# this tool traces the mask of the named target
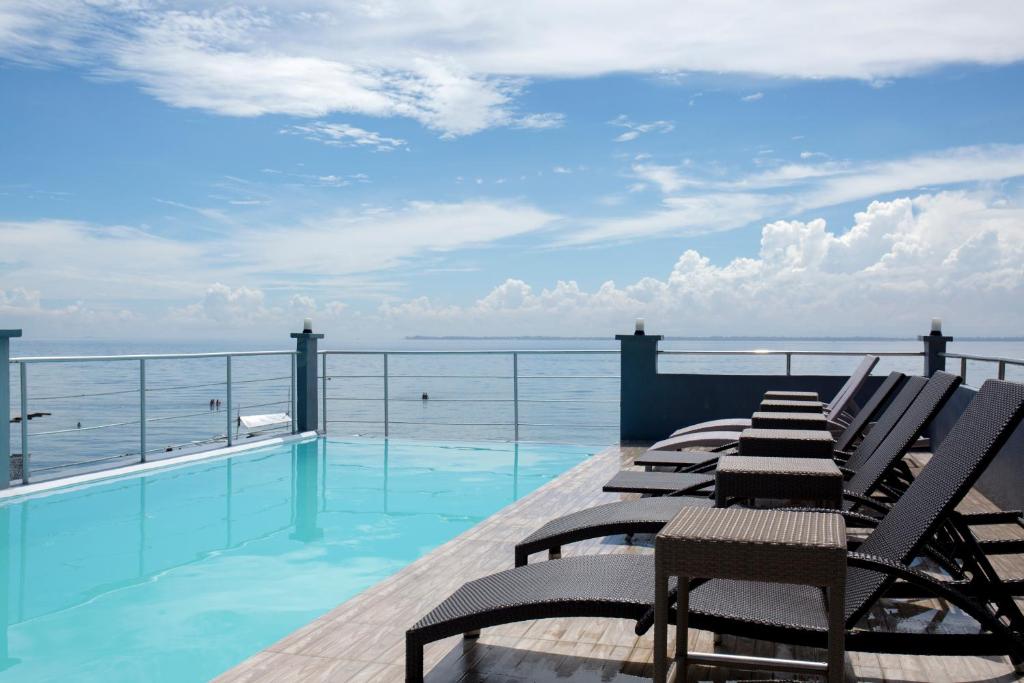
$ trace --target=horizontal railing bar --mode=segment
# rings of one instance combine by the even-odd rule
[[[375,374],[373,375],[328,375],[328,379],[351,378],[362,378],[379,379],[383,379],[383,374]]]
[[[51,396],[32,396],[33,403],[46,400],[59,400],[77,398],[85,398],[129,394],[138,394],[138,388],[134,388],[129,390],[123,390],[108,392],[102,392],[79,394]]]
[[[860,356],[869,355],[891,357],[923,357],[925,352],[886,352],[864,351],[819,351],[797,350],[788,351],[784,350],[659,350],[658,355],[695,355],[718,356],[767,355],[820,356]]]
[[[616,424],[585,424],[563,423],[536,423],[520,422],[520,426],[547,427],[562,427],[585,428],[619,428],[620,425]]]
[[[520,398],[519,403],[606,403],[617,404],[621,401],[617,399],[524,399]]]
[[[518,379],[620,379],[620,375],[520,375]]]
[[[125,422],[104,424],[86,427],[77,428],[71,428],[59,430],[54,430],[30,433],[29,437],[44,436],[76,432],[84,432],[123,426],[138,425],[139,420]]]
[[[981,362],[1004,363],[1015,365],[1024,366],[1024,359],[1015,359],[1002,357],[988,356],[979,356],[966,354],[946,353],[942,353],[941,356],[954,359],[962,359]]]
[[[29,436],[44,436],[68,433],[84,432],[116,427],[136,425],[140,424],[139,419],[130,421],[67,429],[30,433]],[[146,417],[146,423],[158,422],[196,417],[220,415],[224,411],[215,411],[203,410],[205,411],[186,414],[154,417]],[[240,410],[277,405],[290,404],[290,401],[277,401],[236,407]]]
[[[603,354],[607,355],[620,353],[619,349],[609,350],[588,350],[584,349],[576,350],[567,349],[561,350],[541,350],[537,349],[523,350],[512,349],[508,350],[394,350],[342,351],[319,351],[318,354],[335,355],[381,355],[385,354],[392,355],[510,355],[514,353],[534,355],[562,355],[575,354],[596,355]]]
[[[414,374],[395,374],[389,373],[389,379],[411,378],[424,379],[438,378],[449,379],[512,379],[512,375],[467,375],[445,374],[426,374],[422,375]]]
[[[214,382],[188,385],[162,386],[146,387],[147,393],[195,388],[202,388],[218,386],[224,386],[227,381]],[[241,384],[288,380],[291,376],[281,376],[277,377],[262,378],[245,380],[232,380],[232,384]]]
[[[32,357],[16,357],[10,359],[10,363],[26,363],[30,364],[47,363],[88,362],[108,362],[134,360],[200,359],[207,358],[242,357],[286,355],[291,356],[295,355],[296,351],[243,351],[239,352],[217,352],[173,354],[146,354],[124,355],[86,356],[54,356]]]

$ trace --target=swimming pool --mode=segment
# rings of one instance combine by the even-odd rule
[[[227,669],[404,566],[586,458],[594,448],[538,444],[446,444],[405,441],[320,439],[273,447],[9,501],[0,508],[0,615],[6,616],[0,640],[0,681],[203,681]]]

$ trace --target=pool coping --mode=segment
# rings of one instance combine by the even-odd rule
[[[207,460],[231,456],[241,453],[270,446],[276,446],[314,439],[320,436],[315,430],[264,439],[254,442],[197,452],[179,456],[65,477],[0,490],[0,503],[9,499],[31,496],[84,485],[110,479],[130,477],[162,469],[168,469]]]

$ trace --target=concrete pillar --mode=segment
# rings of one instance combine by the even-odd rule
[[[0,489],[9,487],[11,477],[10,462],[10,420],[11,416],[10,405],[10,371],[9,367],[10,349],[10,338],[22,336],[22,330],[4,330],[0,329]]]
[[[924,360],[924,377],[930,377],[937,371],[946,371],[946,359],[943,355],[947,349],[947,344],[954,339],[941,333],[941,322],[935,319],[931,333],[917,337],[923,342]]]
[[[650,430],[647,426],[651,393],[656,381],[658,344],[664,337],[660,335],[631,334],[633,335],[615,335],[620,342],[620,441],[642,441],[650,438]]]
[[[311,323],[306,322],[304,331],[300,333],[293,333],[289,335],[296,340],[296,410],[295,423],[297,432],[316,431],[318,427],[318,411],[317,390],[318,368],[318,340],[323,338],[324,334],[313,334],[311,328]]]

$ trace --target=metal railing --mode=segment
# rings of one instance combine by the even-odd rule
[[[1008,365],[1024,367],[1024,359],[1017,359],[994,356],[984,356],[967,354],[943,353],[942,356],[948,359],[960,359],[960,369],[959,373],[964,383],[967,384],[967,377],[968,361],[972,361],[994,363],[997,365],[997,378],[1001,380],[1006,380],[1006,369]]]
[[[30,483],[32,475],[43,471],[94,464],[127,457],[123,455],[112,456],[43,468],[32,468],[30,444],[34,438],[118,428],[138,425],[138,462],[146,462],[152,454],[180,448],[224,441],[230,446],[234,444],[235,412],[247,409],[288,404],[291,419],[290,430],[295,432],[296,368],[295,351],[243,351],[237,352],[121,355],[107,356],[55,356],[10,358],[10,364],[18,366],[20,394],[20,439],[22,484]],[[205,416],[207,412],[152,416],[147,413],[148,396],[155,392],[193,389],[205,387],[225,387],[225,432],[212,437],[183,443],[166,444],[151,449],[148,439],[149,426],[155,423]],[[109,362],[137,362],[137,387],[133,389],[120,389],[112,391],[88,392],[34,397],[30,397],[29,366],[46,364],[102,363]],[[30,432],[29,400],[44,401],[120,396],[138,395],[138,419],[115,421],[94,425]],[[224,381],[156,387],[147,384],[147,363],[155,361],[213,359],[224,358]],[[290,375],[238,380],[232,377],[232,361],[238,357],[290,356],[291,361]],[[288,401],[275,401],[236,406],[234,402],[234,389],[237,385],[286,380],[290,380]]]
[[[754,350],[658,350],[658,355],[677,356],[785,356],[785,376],[792,376],[792,356],[843,357],[862,357],[866,355],[871,355],[881,357],[913,357],[920,358],[924,356],[924,352],[887,352],[865,351],[831,351],[758,349]]]
[[[520,394],[520,380],[620,380],[620,374],[599,375],[569,374],[520,374],[520,356],[600,355],[619,356],[619,350],[487,350],[475,351],[451,350],[405,351],[321,351],[321,415],[322,429],[326,432],[329,424],[366,424],[368,420],[330,419],[328,413],[328,402],[381,401],[383,406],[383,429],[385,438],[390,435],[392,425],[413,425],[483,427],[511,427],[513,440],[520,440],[520,427],[607,428],[614,428],[618,425],[600,424],[546,423],[522,421],[520,413],[520,404],[568,403],[581,404],[618,403],[617,399],[592,399],[523,398]],[[404,420],[393,420],[389,406],[393,403],[418,403],[424,399],[392,397],[390,384],[393,379],[448,379],[509,380],[510,398],[429,398],[430,403],[511,403],[513,416],[511,422],[450,422],[432,421],[428,423]],[[511,374],[456,374],[452,373],[432,374],[394,374],[390,369],[389,359],[395,356],[505,356],[511,359]],[[382,373],[376,374],[349,374],[329,375],[327,362],[329,356],[377,356],[381,358]],[[327,383],[331,379],[378,379],[382,381],[381,395],[376,397],[349,397],[329,396]]]

